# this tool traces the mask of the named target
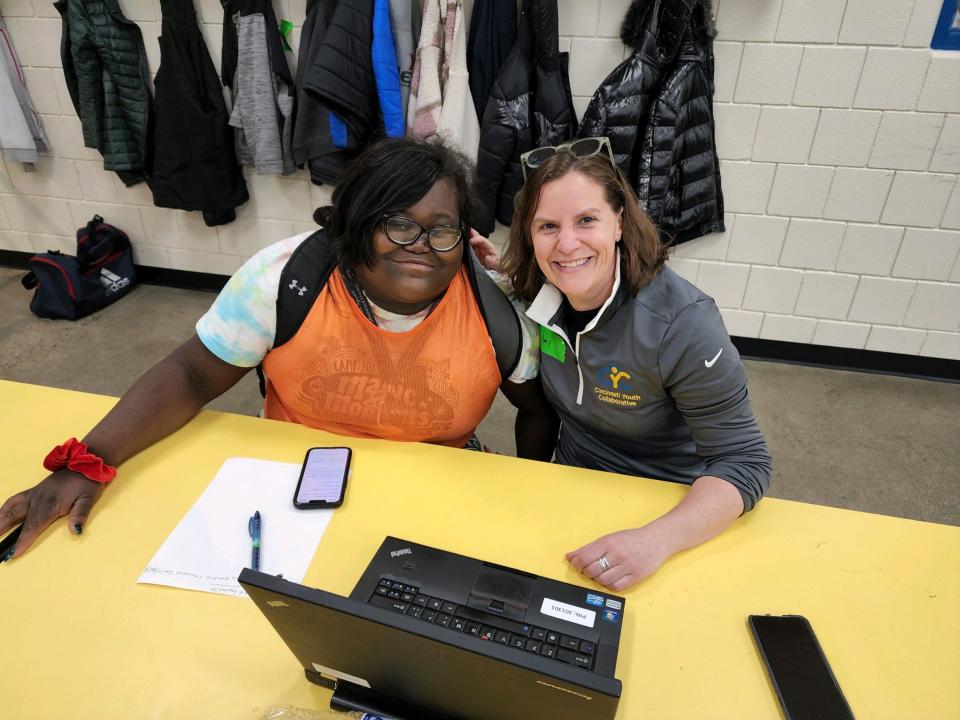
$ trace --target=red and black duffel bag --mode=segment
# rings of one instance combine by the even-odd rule
[[[35,255],[29,262],[31,270],[20,282],[26,289],[35,289],[29,310],[40,317],[76,320],[92,313],[118,300],[130,291],[135,283],[135,272],[131,244],[126,233],[104,222],[102,217],[96,215],[88,224],[77,231],[77,256],[73,257],[56,251]]]

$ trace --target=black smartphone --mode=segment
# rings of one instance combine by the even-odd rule
[[[294,506],[302,509],[339,507],[343,503],[352,455],[350,447],[318,447],[307,450],[294,495]]]
[[[19,525],[0,541],[0,561],[5,557],[7,553],[11,551],[19,537],[23,528],[23,522]]]
[[[751,615],[747,620],[787,720],[855,720],[852,712],[838,684],[809,622],[805,617],[797,615],[772,616],[768,615]]]

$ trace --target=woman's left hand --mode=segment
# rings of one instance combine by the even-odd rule
[[[631,586],[656,572],[672,553],[649,526],[621,531],[606,535],[566,555],[567,559],[576,570],[611,590],[620,591]],[[605,562],[600,562],[600,558],[605,558]]]
[[[494,245],[485,237],[479,234],[475,229],[471,228],[468,237],[469,242],[480,263],[489,270],[499,271],[500,257]]]

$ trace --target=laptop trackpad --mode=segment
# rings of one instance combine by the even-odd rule
[[[504,569],[496,568],[485,564],[480,571],[477,577],[467,603],[469,607],[502,616],[519,621],[523,621],[535,581],[535,577]]]

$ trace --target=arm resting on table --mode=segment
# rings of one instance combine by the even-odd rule
[[[702,476],[695,481],[683,499],[670,511],[641,527],[611,533],[567,554],[567,558],[574,567],[599,583],[615,591],[623,590],[657,571],[668,558],[677,553],[703,543],[721,533],[733,523],[743,511],[743,501],[739,490],[727,480],[711,476]],[[609,569],[604,569],[597,560],[605,557]]]
[[[91,451],[110,465],[118,465],[137,453],[171,434],[191,420],[205,404],[230,388],[250,369],[232,366],[217,358],[204,347],[198,337],[194,336],[137,380],[114,407],[84,438]],[[48,476],[35,486],[11,497],[0,508],[0,534],[22,521],[23,529],[11,557],[21,556],[38,536],[57,518],[68,514],[71,528],[79,534],[105,486],[67,469],[62,469]]]

